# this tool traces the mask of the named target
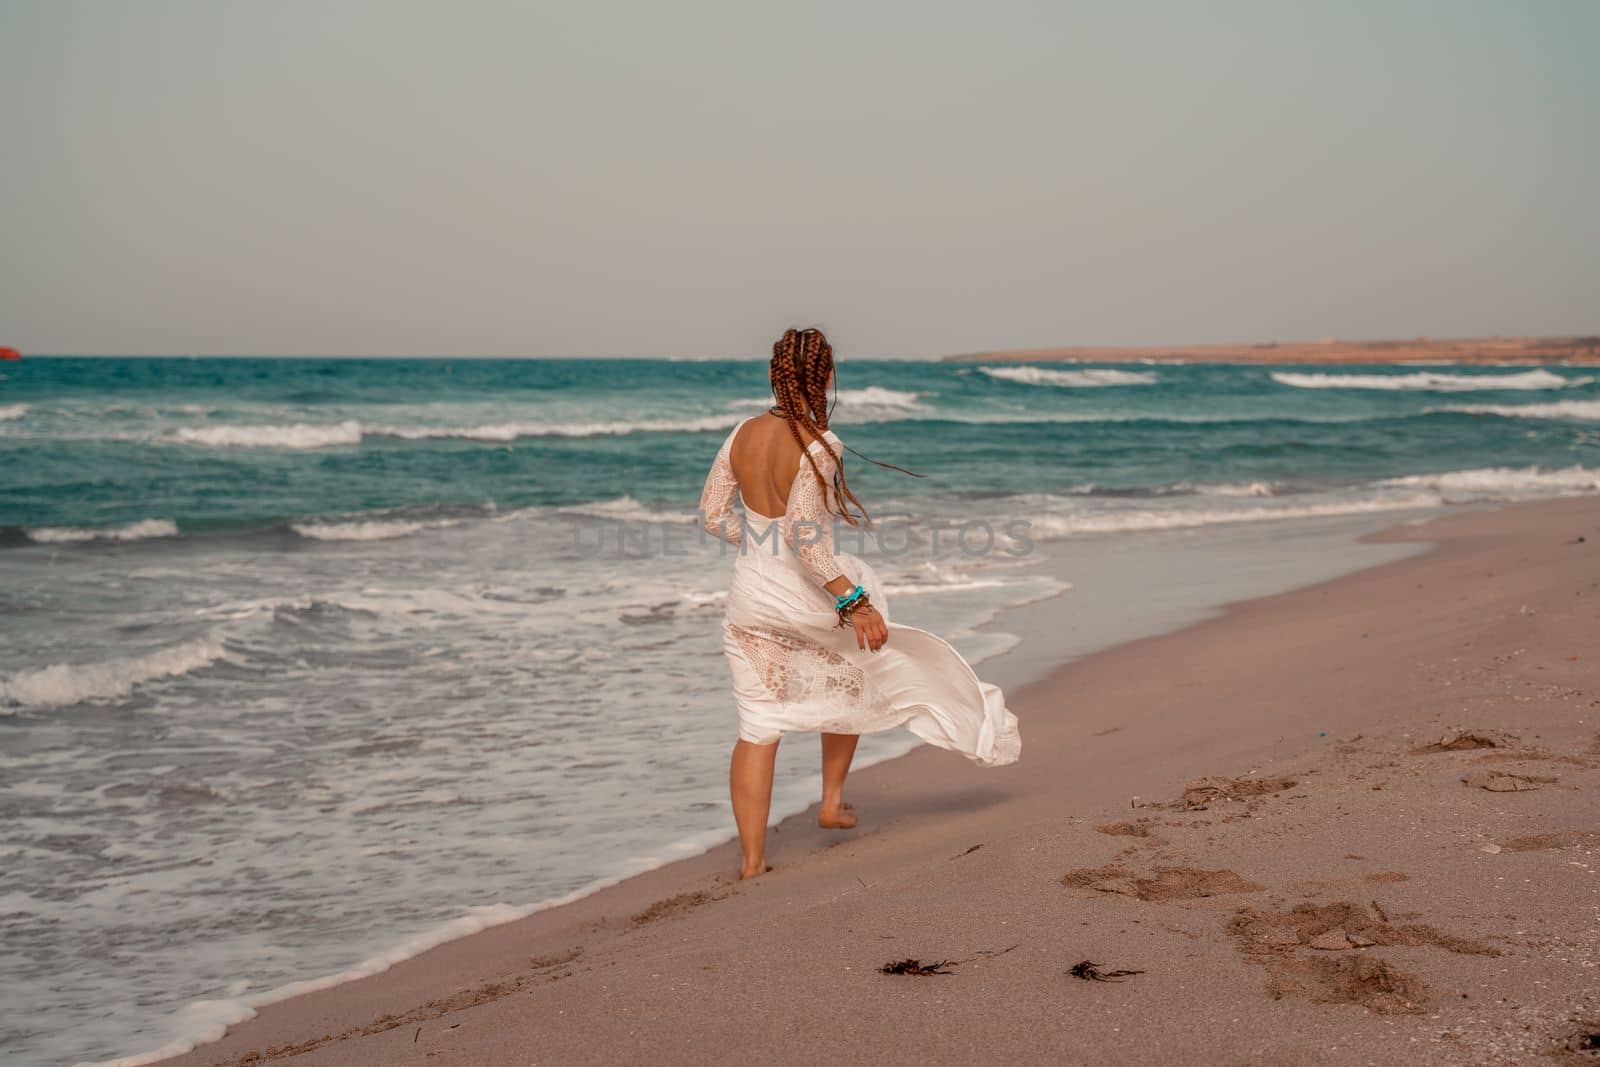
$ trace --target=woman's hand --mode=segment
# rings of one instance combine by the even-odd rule
[[[869,649],[875,652],[886,644],[888,637],[887,625],[883,616],[869,603],[851,614],[850,618],[860,649]]]

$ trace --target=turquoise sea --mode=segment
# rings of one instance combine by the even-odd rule
[[[0,1063],[74,1063],[184,1046],[290,990],[371,971],[430,945],[704,848],[730,835],[724,775],[735,722],[717,631],[728,563],[720,545],[699,538],[694,508],[708,464],[728,430],[767,405],[764,361],[31,358],[0,365],[0,1002]],[[874,362],[843,360],[834,428],[852,449],[926,475],[916,480],[847,458],[852,484],[892,536],[863,547],[887,583],[894,617],[942,632],[978,663],[1011,654],[1027,637],[1007,631],[1007,608],[1075,613],[1074,577],[1091,548],[1165,536],[1184,551],[1326,519],[1407,517],[1469,503],[1600,491],[1600,368],[1573,366],[1257,366]],[[814,798],[813,752],[796,744],[774,805],[792,812]],[[892,734],[863,743],[863,762],[904,752],[910,741]]]
[[[257,532],[346,516],[459,517],[499,509],[630,500],[679,507],[697,495],[707,444],[767,403],[764,364],[750,361],[572,360],[38,359],[0,368],[0,535],[8,545],[28,541],[24,528],[105,528],[153,521],[175,525],[183,537]],[[875,494],[995,496],[1008,493],[1172,495],[1206,483],[1263,483],[1282,496],[1371,484],[1386,478],[1485,467],[1593,465],[1600,454],[1600,370],[1576,368],[1284,368],[1201,365],[1091,366],[862,362],[845,364],[836,420],[857,450],[926,472],[917,483],[865,469],[856,476]]]

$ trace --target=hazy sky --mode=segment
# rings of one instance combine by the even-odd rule
[[[571,3],[0,0],[0,340],[32,352],[760,356],[786,323],[822,324],[842,355],[909,356],[1038,345],[1600,332],[1600,9],[1595,0],[1359,0],[1227,2],[602,2]]]

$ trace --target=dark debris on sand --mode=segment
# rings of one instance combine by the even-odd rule
[[[1021,946],[1021,941],[1004,949],[996,950],[982,950],[969,957],[962,959],[946,959],[926,964],[916,958],[909,958],[884,964],[879,969],[881,973],[892,975],[905,975],[924,976],[954,973],[951,969],[962,964],[982,959],[989,959],[1006,954]]]
[[[1143,974],[1143,970],[1101,970],[1100,965],[1092,961],[1084,960],[1070,968],[1067,973],[1072,976],[1086,981],[1105,982],[1117,982],[1128,976]]]
[[[944,960],[928,963],[912,958],[905,959],[884,964],[880,969],[881,973],[889,975],[902,975],[925,976],[954,974],[951,968],[956,961]]]
[[[1600,1029],[1592,1032],[1585,1032],[1573,1035],[1567,1040],[1567,1047],[1572,1051],[1590,1053],[1600,1053]]]

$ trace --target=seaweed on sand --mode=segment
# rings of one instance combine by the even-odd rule
[[[892,975],[910,975],[919,976],[946,975],[954,973],[950,968],[956,961],[945,960],[928,963],[912,958],[909,958],[884,964],[880,969],[882,973]]]
[[[1086,981],[1107,982],[1117,982],[1126,977],[1146,973],[1141,970],[1101,970],[1100,965],[1092,961],[1084,960],[1073,966],[1067,973],[1072,976]]]
[[[1020,946],[1020,942],[1001,950],[984,950],[964,959],[947,959],[926,963],[914,958],[909,958],[884,964],[879,969],[881,973],[889,975],[907,975],[920,976],[945,975],[955,973],[950,969],[962,964],[1003,955]]]

